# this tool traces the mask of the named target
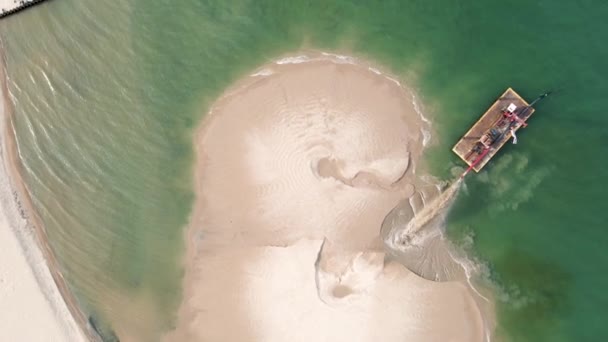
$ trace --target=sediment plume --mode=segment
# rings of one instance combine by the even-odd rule
[[[361,62],[327,55],[310,58],[285,58],[274,64],[265,66],[232,88],[213,105],[196,137],[197,163],[195,177],[197,199],[189,231],[184,296],[176,328],[165,337],[169,341],[445,341],[481,341],[484,334],[481,315],[465,284],[458,282],[434,282],[422,278],[387,257],[380,229],[388,213],[401,202],[420,194],[415,169],[422,154],[424,134],[428,129],[412,104],[412,95],[407,89]]]
[[[443,218],[448,212],[450,206],[455,200],[463,180],[459,178],[441,192],[428,203],[424,204],[421,210],[414,215],[404,227],[394,226],[391,238],[394,244],[409,245],[419,245],[424,238],[429,235],[422,234],[420,231],[431,223],[430,222],[439,218]]]

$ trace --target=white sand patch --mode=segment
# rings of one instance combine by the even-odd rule
[[[60,294],[51,287],[55,285],[40,254],[30,250],[28,256],[10,227],[1,207],[0,212],[0,341],[85,341],[83,337],[75,323],[69,323],[70,319],[63,318],[71,316],[62,302]],[[44,277],[46,284],[41,286],[38,282],[37,277]],[[29,258],[34,264],[30,265]],[[38,276],[33,272],[39,272]],[[30,245],[35,242],[29,241]]]
[[[309,56],[304,55],[301,55],[297,56],[293,56],[282,58],[274,62],[279,65],[288,64],[297,64],[306,62],[310,60]]]
[[[474,306],[467,297],[466,288],[455,284],[433,283],[421,279],[398,264],[384,265],[384,254],[368,252],[354,255],[346,272],[339,277],[332,273],[325,273],[320,285],[324,300],[320,300],[315,285],[315,271],[310,266],[317,257],[319,241],[305,241],[286,248],[269,247],[263,250],[262,255],[247,265],[250,276],[246,278],[243,296],[248,316],[252,319],[252,340],[273,342],[286,341],[301,342],[314,341],[447,341],[473,341],[480,337],[475,331],[476,322],[469,319],[466,310]],[[463,308],[464,312],[455,308]]]

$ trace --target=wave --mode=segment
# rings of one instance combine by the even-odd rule
[[[250,75],[251,77],[264,76],[268,76],[274,74],[274,72],[272,69],[268,68],[264,68]]]
[[[305,55],[298,55],[300,56],[295,56],[285,57],[275,61],[275,64],[281,65],[288,64],[298,64],[310,61],[309,57]]]

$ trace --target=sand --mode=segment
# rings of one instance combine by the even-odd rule
[[[0,165],[0,341],[78,341],[95,340],[94,336],[84,328],[87,322],[80,313],[73,300],[64,301],[64,295],[69,293],[61,275],[53,263],[48,246],[33,224],[35,214],[27,200],[27,193],[18,173],[18,166],[15,159],[15,147],[10,122],[11,108],[2,64],[0,71],[1,91],[0,102],[0,140],[1,144]]]
[[[45,261],[40,251],[34,250],[35,243],[31,236],[20,236],[24,241],[20,242],[5,213],[7,208],[3,204],[0,210],[0,341],[85,341],[84,336],[73,319],[54,283],[51,275],[46,266]],[[1,200],[6,203],[6,197]],[[7,184],[0,184],[3,188]]]
[[[176,329],[165,336],[168,341],[480,341],[484,338],[482,317],[468,289],[460,282],[432,282],[419,277],[401,265],[386,258],[379,232],[384,218],[401,201],[415,194],[417,181],[416,166],[422,154],[427,124],[416,111],[409,91],[367,64],[346,57],[324,54],[316,56],[292,56],[263,67],[227,91],[212,107],[195,138],[197,161],[195,173],[196,201],[187,238],[187,255],[183,302],[180,309]]]

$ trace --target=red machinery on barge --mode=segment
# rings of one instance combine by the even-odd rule
[[[535,110],[532,106],[551,93],[549,92],[543,94],[529,104],[511,88],[508,88],[455,145],[452,150],[468,165],[468,169],[460,176],[463,178],[472,170],[479,172],[496,154],[505,144],[511,138],[513,138],[513,144],[517,143],[517,139],[516,132],[521,128],[527,126],[527,121]]]

